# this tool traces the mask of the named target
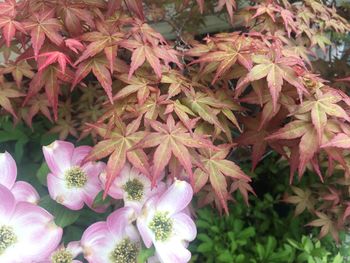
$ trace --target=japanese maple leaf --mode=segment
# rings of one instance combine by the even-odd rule
[[[253,15],[252,19],[253,19],[259,16],[266,14],[275,22],[275,13],[279,13],[280,12],[279,8],[278,8],[274,5],[268,2],[264,3],[264,2],[255,6],[250,7],[250,9],[256,9],[256,13]]]
[[[311,123],[305,121],[299,120],[294,121],[287,124],[276,132],[266,138],[267,140],[284,139],[288,140],[293,139],[300,138],[299,149],[299,164],[298,168],[300,177],[304,173],[305,169],[307,163],[312,160],[315,154],[319,149],[319,142],[316,130]]]
[[[242,195],[245,202],[248,207],[249,205],[249,198],[248,194],[251,193],[256,196],[256,194],[253,189],[248,180],[244,179],[239,179],[232,182],[229,193],[231,194],[238,190],[239,190]]]
[[[141,76],[134,75],[130,78],[125,74],[120,74],[122,75],[118,75],[118,78],[124,82],[128,84],[128,85],[124,87],[120,90],[117,93],[113,98],[114,100],[118,100],[126,97],[130,95],[130,94],[137,93],[137,98],[140,105],[142,105],[146,100],[150,94],[151,91],[156,92],[157,90],[156,88],[152,87],[152,84],[155,84],[155,81]]]
[[[314,126],[317,132],[320,143],[322,138],[324,128],[327,123],[327,116],[341,118],[350,121],[350,118],[343,108],[336,104],[344,99],[341,95],[335,91],[330,91],[323,93],[319,90],[315,95],[315,100],[308,100],[303,102],[300,106],[296,113],[301,114],[308,112],[311,112],[311,119]]]
[[[82,22],[83,22],[92,28],[94,28],[95,24],[93,20],[93,13],[92,13],[88,2],[83,4],[78,2],[69,1],[65,1],[65,5],[57,5],[57,12],[59,16],[63,19],[66,29],[74,36],[81,34],[83,29]]]
[[[325,55],[326,53],[326,45],[332,45],[332,43],[328,37],[323,33],[317,33],[319,34],[313,33],[315,34],[312,34],[311,42],[311,46],[315,46],[317,44],[321,49],[324,53]]]
[[[3,15],[8,16],[13,18],[16,14],[17,13],[16,6],[16,0],[5,0],[5,1],[0,3],[0,15]]]
[[[136,14],[139,19],[143,20],[145,19],[144,15],[143,10],[142,0],[125,0],[125,3],[129,11],[130,11]]]
[[[153,176],[153,184],[158,179],[161,173],[169,162],[172,155],[176,157],[189,176],[192,183],[194,184],[193,177],[191,157],[188,148],[215,148],[211,142],[195,134],[191,135],[183,125],[181,122],[176,123],[170,114],[165,125],[157,121],[150,121],[150,126],[157,132],[150,133],[143,141],[141,145],[145,148],[158,146],[154,153],[153,160],[153,168],[152,172]]]
[[[291,188],[295,195],[286,196],[283,200],[284,202],[291,203],[295,205],[296,205],[295,214],[295,216],[300,215],[306,208],[309,212],[313,212],[316,201],[312,197],[311,191],[308,189],[303,190],[297,187],[291,186]]]
[[[44,69],[36,74],[31,81],[29,87],[28,93],[24,103],[25,105],[29,100],[29,99],[35,95],[43,88],[45,88],[45,92],[49,102],[52,106],[54,113],[54,117],[57,121],[57,116],[59,89],[59,85],[60,81],[69,82],[73,80],[72,72],[68,71],[68,70],[64,73],[54,66],[50,65]]]
[[[306,225],[310,226],[321,227],[320,233],[319,234],[319,238],[321,238],[325,236],[329,233],[331,233],[332,236],[338,243],[339,239],[338,232],[336,224],[329,216],[324,213],[317,211],[315,212],[319,219],[316,219]]]
[[[122,46],[131,51],[132,51],[131,61],[129,73],[129,79],[133,74],[133,73],[147,61],[154,71],[159,79],[162,77],[162,66],[161,59],[163,60],[165,65],[168,65],[171,61],[179,66],[181,65],[177,57],[177,54],[174,50],[163,47],[157,47],[159,46],[154,47],[149,44],[145,44],[135,40],[125,40],[121,42],[121,46]]]
[[[14,20],[10,17],[4,16],[0,16],[0,28],[2,28],[2,33],[6,41],[6,44],[9,48],[11,44],[10,42],[15,35],[16,34],[16,30],[18,30],[24,33],[26,33],[24,28],[20,22]]]
[[[235,163],[229,160],[225,159],[230,152],[232,146],[226,145],[221,145],[215,150],[209,148],[205,149],[200,149],[200,161],[203,163],[205,170],[198,168],[196,169],[195,174],[196,177],[200,177],[202,182],[199,183],[204,186],[208,179],[210,183],[214,190],[216,195],[220,201],[222,206],[227,214],[228,212],[227,201],[229,197],[227,187],[227,181],[226,177],[233,179],[240,180],[244,180],[249,183],[251,180]],[[195,178],[198,185],[198,178]]]
[[[227,11],[230,17],[230,21],[232,25],[233,21],[233,12],[236,8],[236,1],[234,0],[219,0],[215,9],[216,12],[218,12],[222,10],[225,5],[227,10]]]
[[[32,127],[32,118],[40,112],[52,122],[51,114],[49,109],[50,105],[48,100],[44,94],[40,94],[31,98],[28,103],[29,107],[28,113],[24,119],[29,126]]]
[[[115,120],[115,126],[111,131],[104,125],[92,125],[93,128],[98,131],[99,135],[106,139],[102,140],[95,145],[89,155],[85,158],[85,162],[98,160],[109,156],[106,169],[107,177],[105,194],[107,193],[109,188],[124,166],[125,162],[127,160],[144,174],[149,176],[149,169],[148,158],[142,149],[133,147],[137,144],[148,134],[144,131],[138,131],[142,116],[139,117],[126,126],[116,115]]]
[[[0,106],[10,113],[17,119],[17,116],[14,110],[13,109],[10,99],[13,98],[15,98],[24,96],[26,95],[22,93],[12,87],[14,85],[11,83],[2,83],[0,86]]]
[[[295,17],[292,12],[286,9],[282,9],[280,13],[280,14],[282,18],[286,29],[289,37],[290,37],[291,31],[297,32],[297,25],[295,21],[294,20]]]
[[[350,137],[348,134],[344,133],[338,133],[333,139],[328,142],[324,144],[321,146],[322,148],[329,147],[335,147],[347,149],[350,148]]]
[[[247,76],[248,81],[253,81],[261,79],[266,77],[273,103],[273,108],[276,109],[278,100],[282,89],[283,82],[286,81],[297,89],[299,96],[301,97],[303,93],[308,93],[304,86],[298,78],[295,72],[291,66],[297,64],[292,58],[276,56],[274,60],[269,59],[267,56],[253,56],[253,60],[256,64],[250,71]]]
[[[21,85],[22,80],[24,76],[31,79],[32,78],[33,78],[35,74],[32,70],[32,67],[24,60],[17,62],[11,62],[7,64],[6,64],[4,68],[0,68],[0,74],[4,74],[11,73],[15,81],[17,86],[20,87]]]
[[[243,132],[239,137],[233,141],[236,142],[240,145],[247,146],[251,146],[252,156],[252,171],[254,170],[266,151],[268,144],[271,148],[274,144],[269,141],[265,140],[270,134],[278,128],[285,118],[286,114],[281,111],[278,115],[271,119],[268,123],[266,121],[262,126],[261,124],[264,117],[261,112],[256,118],[250,117],[245,117],[240,120],[245,128]]]
[[[49,131],[49,133],[56,134],[58,134],[60,140],[66,140],[69,135],[70,135],[76,138],[78,137],[77,127],[78,123],[74,120],[72,118],[70,114],[69,115],[62,117],[58,118],[58,119],[55,123],[55,124]]]
[[[38,70],[38,71],[42,71],[44,69],[48,66],[52,64],[57,62],[59,65],[62,72],[63,73],[65,73],[67,61],[71,66],[72,64],[68,56],[67,56],[61,52],[57,51],[51,51],[53,52],[48,52],[42,53],[37,57],[44,57],[43,63],[40,63]]]
[[[237,38],[234,45],[230,42],[226,44],[222,44],[218,45],[219,51],[211,51],[203,55],[198,59],[194,61],[190,64],[197,63],[209,62],[210,64],[206,67],[210,67],[211,63],[218,63],[217,70],[215,75],[212,81],[212,85],[219,79],[224,76],[225,73],[230,70],[232,66],[238,62],[247,69],[250,70],[252,66],[252,61],[248,51],[249,49],[243,45],[244,38],[237,36]]]
[[[44,11],[39,13],[35,13],[28,21],[23,23],[25,30],[30,31],[32,46],[34,50],[35,57],[38,58],[39,51],[45,41],[46,37],[55,44],[59,46],[64,41],[59,31],[63,28],[60,22],[57,18],[54,18],[55,14],[55,9],[50,10]]]
[[[96,77],[99,82],[105,91],[111,103],[113,104],[112,87],[112,78],[109,70],[108,69],[109,66],[107,60],[102,56],[96,56],[88,60],[86,60],[79,64],[75,73],[75,77],[73,82],[72,84],[72,88],[73,88],[79,83],[92,71],[92,72]]]
[[[109,63],[109,68],[112,74],[116,59],[118,47],[119,42],[123,39],[124,33],[120,32],[119,28],[114,25],[110,23],[106,23],[98,22],[96,25],[98,31],[89,32],[84,34],[79,38],[80,40],[90,42],[90,43],[78,59],[74,64],[77,65],[81,62],[89,58],[94,56],[103,51]]]
[[[197,114],[204,120],[220,129],[224,132],[225,128],[222,125],[217,116],[221,110],[220,109],[226,106],[230,107],[230,106],[210,95],[202,92],[194,92],[193,90],[187,94],[187,97],[181,100],[182,103],[190,108],[193,112]]]

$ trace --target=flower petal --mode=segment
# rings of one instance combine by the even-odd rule
[[[28,202],[30,203],[37,204],[40,199],[40,197],[38,193],[32,185],[26,182],[22,181],[17,181],[19,182],[16,182],[11,190],[11,191],[15,197],[15,198],[17,202],[22,201]]]
[[[72,252],[73,258],[77,257],[81,252],[82,254],[82,248],[80,244],[80,241],[73,241],[69,242],[67,246],[67,249],[71,254]]]
[[[115,243],[113,238],[110,234],[106,222],[97,222],[87,228],[83,234],[81,241],[81,243],[83,250],[84,256],[88,261],[89,263],[108,262],[109,250],[110,252],[111,248]]]
[[[157,242],[155,243],[156,253],[161,263],[169,263],[167,262],[176,263],[184,263],[188,262],[191,258],[191,253],[185,248],[181,242],[177,241],[169,241],[167,242]]]
[[[191,185],[184,181],[176,180],[175,181],[160,197],[157,204],[157,210],[163,211],[167,211],[171,215],[180,211],[184,209],[189,204],[191,200],[193,195],[193,191]]]
[[[176,237],[181,239],[182,240],[190,241],[194,240],[197,234],[196,226],[192,219],[187,215],[184,213],[179,213],[172,216],[173,222],[173,226],[175,234]]]
[[[114,235],[116,240],[120,239],[122,236],[125,230],[130,224],[133,220],[135,216],[134,211],[132,208],[128,207],[123,207],[115,211],[107,217],[107,221],[106,222],[110,232]]]
[[[99,175],[105,170],[106,164],[102,162],[89,162],[85,164],[80,168],[86,173],[87,176],[91,178],[95,178],[98,180]]]
[[[6,153],[0,153],[0,183],[9,189],[11,189],[16,179],[17,173],[17,169],[15,161],[12,157],[8,152],[4,152]]]
[[[25,202],[18,202],[10,224],[13,227],[18,240],[16,246],[16,253],[21,250],[21,258],[23,262],[39,261],[46,258],[54,251],[61,241],[63,231],[61,227],[56,226],[53,221],[53,216],[41,207]]]
[[[93,147],[87,146],[80,146],[76,148],[75,147],[72,157],[71,164],[74,166],[80,166],[83,160],[90,152],[92,148]]]
[[[64,180],[57,177],[50,173],[47,177],[47,181],[49,193],[51,198],[57,202],[65,206],[70,209],[75,210],[80,210],[84,205],[84,194],[83,189],[68,189],[65,184]]]
[[[56,141],[51,144],[43,147],[43,151],[45,159],[52,173],[56,175],[57,176],[62,176],[64,175],[64,171],[70,168],[71,166],[71,160],[73,155],[74,149],[74,145],[71,143],[63,141]]]
[[[0,225],[7,223],[10,219],[15,209],[15,198],[8,188],[2,185],[0,185],[0,201],[1,199],[0,206]]]
[[[137,227],[139,232],[146,247],[149,248],[152,246],[152,240],[154,236],[154,235],[150,229],[148,227],[147,223],[141,218],[140,217],[137,221]]]
[[[123,199],[123,191],[120,186],[116,183],[116,181],[115,179],[108,191],[108,195],[115,199]],[[102,186],[102,188],[105,189],[106,177],[106,173],[104,172],[99,176]]]

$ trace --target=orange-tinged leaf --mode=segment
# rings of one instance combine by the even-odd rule
[[[311,111],[311,117],[313,125],[314,125],[318,135],[318,140],[321,141],[323,134],[324,127],[326,126],[327,122],[327,116],[320,105],[316,102]]]
[[[316,130],[314,129],[310,129],[303,135],[300,141],[299,148],[300,155],[299,160],[299,166],[298,168],[300,177],[303,173],[304,173],[306,165],[312,159],[319,148],[319,143]]]
[[[54,18],[54,13],[56,12],[52,9],[38,14],[33,14],[27,22],[24,22],[24,30],[30,31],[32,44],[34,51],[35,57],[37,57],[46,37],[51,40],[54,44],[59,45],[63,42],[63,38],[59,32],[62,28],[62,25],[58,19]]]
[[[112,184],[115,178],[117,177],[124,166],[126,161],[126,156],[127,146],[125,141],[121,140],[119,144],[115,147],[114,151],[111,155],[108,160],[106,169],[107,175],[107,179],[106,183],[104,196],[106,196],[110,187]]]
[[[165,140],[161,142],[155,151],[153,159],[153,176],[152,181],[154,185],[168,163],[169,163],[171,156],[172,151],[171,150],[170,138],[166,138]]]
[[[97,62],[97,60],[94,60],[94,62],[92,66],[92,71],[93,73],[96,77],[105,91],[111,103],[113,103],[112,86],[112,79],[110,73],[106,67],[105,64]]]
[[[320,218],[318,219],[316,219],[306,225],[310,226],[321,227],[320,233],[319,234],[319,238],[321,238],[325,236],[329,233],[331,233],[332,237],[338,242],[339,241],[338,232],[335,224],[331,218],[327,215],[324,213],[316,211],[316,215]]]
[[[295,216],[299,215],[300,214],[306,209],[310,212],[314,212],[315,201],[312,197],[311,191],[307,189],[305,191],[297,187],[291,186],[292,191],[296,194],[295,195],[284,198],[284,202],[295,204],[296,206],[295,212]]]
[[[218,170],[214,167],[210,165],[209,166],[209,180],[214,190],[216,195],[220,201],[220,202],[226,213],[228,213],[227,201],[228,197],[227,184],[225,176]]]
[[[322,145],[321,148],[330,147],[334,147],[343,148],[345,149],[350,148],[350,136],[344,133],[340,133],[338,134],[328,142]]]
[[[130,79],[136,69],[140,67],[144,63],[146,58],[145,51],[145,46],[140,46],[133,51],[131,59],[131,63],[130,67],[129,76],[128,74],[129,79]]]
[[[172,154],[174,155],[179,162],[185,169],[193,183],[194,183],[192,173],[192,159],[188,149],[195,148],[216,148],[211,142],[197,135],[191,135],[181,123],[181,122],[176,123],[171,115],[168,116],[166,125],[156,121],[149,121],[151,127],[157,132],[153,132],[147,135],[140,144],[140,147],[146,148],[157,146],[153,159],[153,180],[155,183],[162,171],[169,162]],[[161,157],[161,153],[166,154]]]
[[[251,180],[248,176],[244,174],[242,170],[235,164],[232,161],[224,159],[229,153],[230,146],[225,145],[221,145],[218,150],[214,151],[209,149],[200,150],[202,154],[200,157],[201,162],[204,164],[204,167],[209,174],[209,179],[211,183],[216,195],[220,201],[222,206],[227,213],[227,202],[228,198],[227,185],[226,178],[231,178],[235,180],[243,180],[249,183]],[[195,182],[198,180],[194,177]]]
[[[304,135],[308,130],[312,129],[312,126],[307,122],[299,120],[297,120],[287,124],[282,128],[273,134],[267,137],[266,139],[270,140],[277,139],[293,139],[298,138]]]

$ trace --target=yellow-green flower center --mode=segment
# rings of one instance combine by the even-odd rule
[[[111,253],[110,255],[110,259],[111,263],[135,263],[137,262],[137,258],[139,251],[138,245],[130,241],[130,239],[124,239],[119,243]]]
[[[0,255],[5,252],[6,249],[17,242],[17,238],[12,228],[13,227],[5,226],[0,226]]]
[[[74,166],[65,172],[65,181],[68,188],[80,188],[84,187],[87,181],[87,177],[85,173],[80,167],[76,166]]]
[[[149,225],[149,228],[154,232],[156,240],[159,241],[164,241],[168,239],[171,235],[173,230],[173,223],[171,218],[169,217],[167,212],[159,212],[157,213],[156,213]]]
[[[52,259],[52,263],[69,263],[73,262],[73,257],[72,253],[71,253],[65,249],[60,249],[53,254],[51,258]]]
[[[142,199],[144,190],[144,186],[139,180],[135,179],[131,180],[129,180],[124,184],[123,188],[127,194],[127,199],[131,201],[139,201]]]

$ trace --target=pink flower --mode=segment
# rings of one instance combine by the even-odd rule
[[[191,254],[186,248],[189,242],[193,240],[196,236],[196,227],[192,219],[187,214],[186,209],[192,198],[193,192],[191,187],[186,181],[175,180],[175,182],[169,187],[167,191],[160,195],[153,197],[146,202],[141,215],[137,218],[137,226],[139,230],[146,247],[150,248],[153,242],[156,250],[156,255],[161,263],[166,263],[170,262],[175,263],[189,262]]]
[[[131,224],[131,221],[134,216],[134,210],[128,207],[124,207],[117,210],[109,215],[106,222],[97,222],[90,226],[84,233],[81,240],[84,256],[89,263],[100,263],[129,262],[136,262],[137,257],[141,247],[141,239],[135,226]]]
[[[91,150],[91,147],[87,146],[82,146],[75,148],[73,144],[65,141],[56,141],[51,144],[43,147],[43,152],[47,163],[51,171],[47,176],[49,193],[52,199],[72,210],[80,210],[86,203],[91,209],[95,197],[102,189],[99,179],[100,174],[104,169],[106,165],[102,162],[89,162],[82,164],[83,159],[86,157]],[[101,209],[94,209],[96,211],[100,213]]]
[[[74,258],[78,256],[81,252],[82,254],[82,249],[79,241],[75,241],[68,243],[68,244],[66,248],[62,245],[52,252],[48,259],[44,261],[37,263],[61,263],[65,262],[76,263],[83,263],[79,260],[74,260]]]
[[[42,208],[36,205],[26,202],[16,202],[14,195],[7,188],[0,184],[0,262],[13,263],[33,262],[44,260],[58,245],[62,236],[62,229],[55,225],[52,215]]]
[[[126,163],[118,177],[115,179],[108,192],[110,196],[116,199],[124,199],[124,205],[129,207],[133,207],[136,212],[140,212],[143,205],[150,197],[161,192],[165,190],[165,185],[163,182],[159,182],[156,187],[152,188],[150,179],[128,163]],[[106,181],[106,174],[102,173],[100,178],[104,185]]]
[[[9,153],[5,152],[6,153],[0,153],[0,184],[4,186],[10,190],[15,197],[16,201],[24,201],[32,203],[37,204],[40,198],[37,192],[29,183],[22,181],[15,182],[17,175],[17,167],[15,161]]]

